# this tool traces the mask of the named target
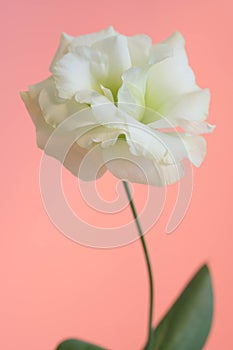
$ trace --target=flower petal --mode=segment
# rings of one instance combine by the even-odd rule
[[[169,57],[171,57],[173,56],[173,52],[172,48],[167,45],[163,43],[161,43],[153,46],[150,53],[150,57],[148,63],[151,64],[159,63],[161,61]]]
[[[93,181],[103,176],[107,169],[104,164],[101,150],[92,154],[87,150],[81,147],[75,142],[71,147],[65,158],[64,165],[71,173],[79,178],[84,181]],[[83,170],[82,164],[85,157],[89,160],[85,162],[85,170]],[[92,170],[97,168],[97,171]]]
[[[54,130],[53,127],[47,124],[44,119],[38,102],[38,95],[39,94],[35,95],[35,91],[31,96],[30,89],[29,92],[25,92],[21,93],[21,97],[29,113],[36,128],[37,144],[39,148],[44,149],[45,146],[49,138]]]
[[[160,164],[155,161],[148,159],[144,157],[135,156],[130,152],[128,144],[124,140],[119,140],[116,144],[103,150],[103,156],[106,166],[111,173],[118,178],[126,180],[137,183],[146,184],[157,186],[163,186],[167,184],[172,184],[179,180],[184,174],[184,168],[182,164],[183,163],[179,163],[171,165],[166,165]]]
[[[172,104],[180,96],[187,93],[195,91],[199,88],[195,85],[195,77],[193,72],[189,66],[187,56],[185,50],[183,37],[176,33],[168,39],[163,44],[170,46],[173,54],[167,58],[161,60],[157,63],[153,64],[149,73],[147,85],[146,102],[147,106],[154,109],[159,112],[162,107],[166,104]]]
[[[147,64],[148,62],[149,57],[152,45],[152,41],[150,37],[146,35],[140,34],[139,35],[131,36],[127,38],[128,46],[130,54],[132,66],[141,66]]]
[[[102,85],[100,86],[102,91],[104,95],[109,101],[114,103],[114,100],[111,90],[107,88]]]
[[[77,176],[79,168],[84,156],[87,154],[88,150],[81,147],[74,141],[74,134],[68,131],[63,131],[61,128],[61,132],[57,133],[58,137],[57,143],[55,143],[59,146],[54,149],[50,147],[46,147],[48,141],[54,131],[53,127],[45,122],[39,104],[38,97],[40,92],[38,87],[34,87],[33,92],[22,92],[21,97],[24,102],[27,109],[31,117],[36,128],[37,142],[38,147],[45,150],[46,153],[51,156],[62,162],[65,167],[73,174]],[[95,157],[92,161],[101,165],[97,174],[97,178],[102,176],[106,169],[103,165],[102,155],[99,154],[99,157]],[[71,145],[67,154],[66,155],[65,160],[61,159],[59,153],[63,154],[63,151],[59,152],[59,149],[62,149],[63,145],[67,143]],[[96,176],[90,172],[85,177],[86,181],[94,180]],[[37,88],[37,94],[35,94],[35,89]]]
[[[101,52],[102,55],[106,57],[108,68],[107,80],[103,85],[111,90],[114,96],[116,96],[118,88],[121,86],[122,82],[121,76],[127,69],[131,67],[131,60],[126,37],[122,35],[116,35],[103,40],[98,42],[93,45],[93,48]]]
[[[119,134],[124,136],[129,146],[130,151],[133,155],[147,158],[164,165],[176,164],[186,158],[188,158],[196,166],[200,165],[205,156],[206,149],[203,137],[188,135],[182,133],[160,132],[150,127],[139,122],[124,112],[118,109],[114,104],[110,103],[103,95],[93,94],[91,102],[93,114],[97,124],[100,124],[108,128],[113,129],[122,130]]]
[[[185,132],[196,135],[205,134],[211,133],[215,128],[215,126],[208,123],[204,121],[190,121],[178,119],[180,120],[177,121],[179,125]]]
[[[92,110],[97,123],[112,129],[112,128],[121,130],[121,134],[125,137],[130,149],[130,151],[133,155],[146,157],[167,164],[171,164],[179,160],[179,161],[187,157],[187,151],[184,145],[183,139],[179,138],[178,134],[172,135],[159,132],[139,122],[129,115],[115,106],[114,104],[110,103],[103,95],[93,94],[91,102]]]
[[[103,126],[95,125],[94,127],[88,128],[86,132],[84,132],[82,136],[78,138],[77,142],[81,147],[85,148],[89,148],[95,145],[96,143],[100,143],[103,148],[105,148],[116,143],[117,139],[122,132],[120,131],[122,130],[108,128]]]
[[[139,67],[135,67],[131,68],[124,73],[122,77],[123,82],[118,92],[118,108],[126,112],[134,118],[140,121],[145,111],[144,107],[145,105],[145,98],[146,84],[148,73],[149,67],[147,66],[143,68]]]
[[[74,38],[71,36],[65,33],[62,33],[60,38],[60,42],[58,48],[52,61],[50,67],[50,71],[52,72],[55,65],[68,51],[69,44],[71,43]]]
[[[175,128],[180,127],[187,133],[195,135],[197,135],[211,133],[214,129],[216,127],[204,121],[189,120],[179,119],[173,119],[171,120],[167,118],[162,118],[159,120],[148,124],[148,126],[154,129],[167,132],[170,131],[174,131]],[[159,130],[162,129],[164,130]]]
[[[199,167],[203,161],[206,155],[206,142],[204,138],[200,136],[194,135],[188,135],[184,134],[180,134],[184,142],[188,153],[188,157],[193,164],[197,167]]]
[[[60,123],[71,115],[86,107],[86,104],[81,104],[73,99],[69,100],[64,100],[58,97],[56,88],[54,80],[51,78],[48,82],[46,86],[42,89],[39,95],[39,104],[43,114],[44,118],[48,124],[55,127],[59,125]]]
[[[175,32],[163,41],[157,44],[153,45],[151,49],[149,63],[152,64],[157,63],[169,57],[180,55],[183,55],[183,59],[187,64],[187,58],[184,49],[185,42],[183,37],[181,33],[177,32]]]
[[[109,104],[95,105],[94,109],[92,105],[93,114],[101,124],[111,128],[120,129],[126,140],[129,146],[131,153],[136,156],[142,156],[164,164],[172,164],[179,160],[179,161],[187,157],[187,150],[185,149],[183,140],[178,137],[168,135],[152,129],[136,120],[118,109],[113,105]]]
[[[87,60],[87,58],[83,52],[79,52],[75,53],[68,53],[54,66],[53,71],[55,81],[58,91],[59,97],[66,99],[70,99],[74,96],[77,91],[82,90],[95,90],[99,91],[99,87],[97,82],[91,71],[91,62],[89,56]]]
[[[105,39],[112,36],[115,36],[117,33],[112,26],[109,26],[109,27],[103,30],[97,32],[84,35],[78,36],[73,39],[71,44],[70,46],[70,50],[74,50],[72,49],[81,46],[88,46],[90,47],[97,42]]]
[[[180,32],[177,31],[173,33],[167,38],[163,41],[161,42],[166,45],[167,45],[173,49],[174,50],[184,49],[182,48],[185,46],[185,42],[184,38]]]
[[[202,121],[206,119],[208,115],[209,106],[210,98],[210,93],[208,88],[203,90],[199,89],[196,91],[184,94],[171,103],[165,103],[160,109],[160,113],[170,119],[180,119],[191,120]]]

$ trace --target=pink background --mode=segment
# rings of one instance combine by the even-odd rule
[[[139,241],[119,249],[100,250],[83,247],[65,238],[51,223],[41,203],[38,177],[41,152],[36,146],[33,126],[19,97],[19,90],[26,90],[27,86],[47,77],[49,64],[55,51],[61,31],[76,35],[99,30],[113,24],[117,30],[128,35],[145,32],[156,41],[162,40],[175,30],[181,31],[186,38],[188,55],[200,86],[210,88],[212,97],[209,121],[218,125],[213,135],[208,136],[208,155],[202,167],[195,171],[194,191],[190,208],[183,222],[170,237],[163,233],[174,202],[173,187],[160,221],[146,236],[152,261],[156,287],[156,294],[154,325],[158,321],[189,278],[203,262],[208,262],[212,271],[215,293],[215,317],[212,331],[205,350],[233,349],[232,325],[233,265],[232,242],[232,198],[233,194],[232,137],[232,114],[230,108],[233,70],[232,59],[232,2],[225,0],[146,0],[142,1],[122,0],[115,1],[99,0],[48,0],[3,2],[1,8],[1,57],[3,69],[1,75],[1,135],[2,185],[0,274],[1,278],[0,299],[1,323],[0,349],[52,350],[58,342],[67,337],[77,337],[95,342],[113,350],[140,349],[145,342],[148,305],[148,287],[145,266]],[[106,178],[110,186],[112,181],[110,176]],[[67,175],[68,182],[75,181]]]

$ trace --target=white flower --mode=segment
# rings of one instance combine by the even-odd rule
[[[64,164],[71,172],[85,180],[92,180],[102,175],[107,169],[118,178],[140,183],[147,183],[160,186],[178,181],[184,174],[183,161],[186,157],[198,168],[206,155],[206,142],[200,134],[211,132],[213,127],[205,122],[208,115],[210,94],[208,89],[201,89],[196,85],[194,73],[189,66],[184,46],[184,40],[181,34],[177,32],[161,43],[153,45],[150,37],[143,35],[128,37],[118,33],[111,26],[103,31],[74,38],[66,34],[62,34],[60,44],[50,67],[51,76],[40,83],[29,87],[29,91],[21,94],[36,127],[38,146],[59,160],[59,152],[49,150],[45,147],[48,140],[55,130],[59,130],[60,143],[70,139],[73,143],[66,157]],[[97,146],[95,156],[92,157],[93,169],[99,167],[98,173],[90,171],[78,173],[81,162],[88,152]],[[78,137],[73,144],[74,133]]]

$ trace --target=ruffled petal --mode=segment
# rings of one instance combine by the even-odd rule
[[[133,155],[147,158],[164,165],[176,164],[187,158],[196,166],[199,166],[205,157],[206,149],[205,141],[202,137],[194,135],[187,135],[183,133],[158,131],[150,127],[139,122],[124,112],[118,109],[114,104],[107,102],[108,101],[104,96],[93,94],[91,102],[93,115],[96,120],[96,123],[111,129],[115,129],[119,130],[119,135],[124,135],[125,139],[129,146],[130,151]]]
[[[65,33],[62,33],[60,38],[60,42],[58,48],[52,61],[50,67],[50,71],[52,72],[54,67],[58,60],[59,61],[67,52],[68,54],[68,49],[70,44],[74,38],[71,36]]]
[[[71,52],[74,48],[82,46],[86,46],[91,47],[91,46],[99,41],[100,41],[112,36],[115,36],[117,33],[112,26],[109,26],[109,27],[103,30],[93,33],[78,36],[73,39],[71,44],[70,47]]]
[[[93,45],[93,48],[101,52],[102,56],[106,57],[108,69],[106,80],[103,84],[106,88],[109,88],[112,92],[115,98],[118,90],[122,83],[121,76],[127,69],[131,67],[131,60],[126,37],[122,35],[116,35],[103,40],[98,42]]]
[[[78,177],[84,181],[93,181],[103,176],[107,169],[104,164],[101,148],[91,154],[88,150],[82,148],[75,142],[70,149],[66,157],[64,162],[64,166],[74,175]],[[85,156],[87,159],[85,162],[85,166],[84,168],[83,163]]]
[[[114,100],[111,90],[107,88],[102,85],[100,86],[102,91],[104,95],[109,101],[114,103]]]
[[[127,38],[128,46],[130,54],[132,67],[133,66],[142,66],[148,63],[152,45],[152,41],[150,37],[146,35],[140,34],[138,35],[132,36]]]
[[[29,91],[28,91],[31,98],[33,98],[38,97],[38,96],[42,89],[46,88],[50,85],[52,78],[51,76],[46,79],[38,83],[31,85],[29,85]]]
[[[189,160],[197,167],[199,167],[203,161],[206,155],[206,142],[204,138],[200,136],[194,135],[190,135],[182,134],[181,132],[180,136],[184,141],[185,146],[187,150]]]
[[[169,102],[165,103],[160,109],[160,113],[170,119],[180,119],[189,120],[202,121],[206,119],[208,115],[209,106],[210,98],[210,94],[209,89],[199,89],[196,91],[184,94],[176,99],[175,101],[169,103]]]
[[[136,156],[141,156],[152,159],[158,162],[162,162],[164,164],[171,164],[186,157],[187,153],[182,140],[177,137],[158,132],[139,122],[123,111],[119,109],[113,104],[109,103],[104,96],[93,94],[92,100],[91,102],[93,114],[96,119],[97,123],[105,126],[108,128],[121,130],[120,135],[124,135],[125,138],[129,146],[131,153]]]
[[[184,49],[185,42],[183,37],[181,33],[177,32],[175,32],[166,39],[160,43],[153,45],[151,49],[149,61],[150,64],[154,64],[159,62],[169,57],[181,55],[184,62],[187,64],[187,58]]]
[[[40,92],[38,88],[37,95],[35,93],[35,86],[31,95],[30,91],[21,93],[21,97],[24,102],[27,109],[31,117],[36,128],[37,143],[38,147],[42,149],[49,155],[55,158],[61,162],[73,175],[77,176],[78,174],[79,168],[83,159],[89,151],[81,147],[75,142],[74,134],[69,131],[60,129],[60,132],[56,134],[57,139],[56,143],[57,147],[46,147],[49,139],[52,135],[54,131],[53,127],[45,122],[44,118],[39,105],[38,97]],[[106,170],[106,168],[103,164],[102,154],[98,154],[100,155],[91,161],[95,162],[100,164],[99,169],[97,175],[90,172],[85,176],[86,181],[90,181],[102,176]],[[70,145],[68,153],[66,155],[65,159],[63,159],[63,145]]]
[[[148,126],[154,129],[167,132],[170,131],[174,131],[174,129],[178,127],[180,128],[187,133],[195,135],[206,134],[211,133],[215,128],[215,126],[208,123],[204,121],[192,120],[178,119],[174,119],[162,118],[159,120],[148,124]]]
[[[36,128],[37,144],[39,148],[44,149],[45,146],[49,138],[54,130],[54,128],[46,123],[43,117],[38,101],[38,97],[39,91],[37,95],[36,96],[35,91],[31,95],[30,91],[28,92],[23,92],[21,93],[21,97],[27,109]]]
[[[175,51],[176,50],[183,49],[183,48],[185,45],[185,41],[183,36],[180,32],[176,31],[177,32],[174,32],[168,37],[164,40],[163,39],[162,44],[168,45],[170,47]]]
[[[77,142],[80,146],[84,148],[88,148],[92,147],[97,143],[101,144],[102,147],[105,148],[115,144],[120,134],[122,133],[121,130],[116,129],[112,129],[107,127],[97,125],[93,125],[93,127],[89,128],[88,128],[86,132],[84,131],[82,135],[78,138]]]
[[[103,150],[103,156],[106,166],[111,173],[118,178],[126,180],[132,182],[151,185],[158,186],[163,186],[167,184],[172,184],[179,180],[184,174],[184,168],[182,164],[183,163],[179,163],[171,165],[165,165],[157,163],[155,160],[148,159],[144,157],[136,156],[131,153],[127,142],[122,140],[118,140],[116,144]]]
[[[176,33],[162,43],[169,48],[173,55],[168,54],[168,57],[152,65],[149,73],[147,85],[146,100],[146,105],[151,108],[159,112],[163,106],[172,104],[182,95],[198,90],[198,87],[196,86],[194,73],[188,64],[188,61],[184,46],[184,41],[181,35]]]
[[[87,58],[84,52],[79,52],[77,53],[68,53],[55,65],[53,69],[53,73],[56,85],[58,91],[59,97],[66,99],[70,99],[74,96],[77,91],[82,90],[95,90],[99,91],[99,86],[95,78],[92,73],[91,68],[91,64],[90,57]]]
[[[206,142],[204,138],[200,136],[174,132],[175,133],[169,132],[160,132],[156,131],[156,135],[158,140],[165,147],[166,153],[159,161],[165,165],[168,164],[175,164],[184,160],[184,159],[188,159],[197,167],[199,167],[204,159],[206,154]],[[153,149],[153,143],[149,146],[153,153],[155,153],[157,149]]]
[[[41,91],[39,95],[39,104],[43,114],[45,121],[52,126],[56,127],[57,126],[71,115],[77,112],[86,107],[86,105],[78,103],[75,99],[68,100],[64,100],[58,97],[56,87],[53,78],[49,79],[47,84]]]
[[[118,108],[126,112],[134,118],[138,120],[141,120],[144,113],[146,84],[149,68],[148,66],[143,68],[139,67],[135,67],[131,68],[123,74],[122,78],[123,82],[118,92]]]
[[[215,128],[215,126],[208,123],[204,121],[192,121],[182,120],[178,120],[177,122],[179,125],[185,132],[196,135],[212,133]]]

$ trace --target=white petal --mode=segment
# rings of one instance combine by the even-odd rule
[[[89,104],[91,103],[93,92],[94,94],[93,90],[79,90],[81,91],[77,91],[75,95],[75,100],[81,103],[82,104]]]
[[[117,96],[116,95],[118,89],[122,83],[121,76],[127,69],[131,67],[131,61],[126,37],[122,35],[116,35],[118,36],[113,36],[106,39],[98,42],[93,45],[93,48],[100,51],[103,56],[105,56],[108,63],[108,69],[107,80],[103,85],[108,88],[112,91],[113,95]]]
[[[181,33],[179,32],[174,32],[167,38],[163,41],[162,40],[162,44],[168,45],[170,47],[175,51],[176,50],[183,49],[185,45],[185,41]]]
[[[78,57],[82,57],[85,61],[89,62],[90,68],[91,73],[95,79],[99,84],[103,84],[105,83],[108,72],[108,63],[107,56],[99,51],[95,49],[87,47],[76,47],[73,51],[74,54]]]
[[[167,153],[160,162],[162,162],[165,164],[173,164],[181,161],[187,158],[197,167],[199,167],[204,159],[206,152],[206,142],[204,138],[200,136],[174,132],[174,133],[170,132],[164,133],[166,132],[159,132],[158,140],[163,144],[167,151]]]
[[[29,86],[29,90],[28,92],[30,97],[33,98],[38,97],[39,95],[39,94],[43,88],[47,88],[49,86],[52,79],[52,77],[50,77],[36,84],[32,85]]]
[[[29,113],[36,128],[37,142],[38,147],[42,149],[44,149],[45,146],[49,138],[54,130],[53,127],[47,124],[44,119],[38,102],[38,96],[34,95],[33,97],[30,96],[30,92],[23,92],[22,94],[21,92],[21,97],[24,102],[27,109]]]
[[[102,91],[103,95],[102,94],[92,90],[82,90],[77,92],[75,96],[75,99],[81,103],[91,104],[95,104],[96,101],[98,105],[102,100],[104,104],[108,103],[114,103],[114,99],[111,90],[107,88],[102,85],[100,85],[101,93]]]
[[[86,107],[75,113],[71,115],[67,118],[59,125],[59,129],[63,131],[64,132],[68,132],[72,131],[76,133],[76,135],[81,135],[83,132],[84,128],[87,128],[84,130],[95,127],[97,125],[96,118],[94,117],[92,109],[90,107]]]
[[[85,148],[89,148],[93,146],[97,143],[100,143],[103,148],[109,147],[111,145],[115,144],[119,135],[121,134],[121,130],[113,129],[107,127],[96,125],[95,124],[92,128],[88,128],[88,129],[82,136],[78,138],[77,142],[81,147]]]
[[[45,150],[47,154],[57,159],[73,174],[77,176],[79,168],[84,156],[87,154],[88,150],[80,147],[76,142],[71,142],[74,138],[74,134],[61,130],[62,132],[58,133],[59,137],[57,141],[57,147],[54,149],[46,148],[47,143],[50,137],[54,131],[54,128],[46,123],[43,117],[38,101],[38,95],[40,91],[35,96],[35,89],[34,92],[34,96],[31,97],[30,92],[22,92],[21,96],[30,115],[36,128],[37,142],[38,147]],[[102,155],[99,155],[99,157],[95,157],[92,161],[101,165],[97,177],[102,176],[106,169],[103,165]],[[67,143],[72,145],[69,150],[64,161],[64,163],[59,154],[63,154],[63,151],[59,152],[59,148],[62,148],[64,144],[66,145]],[[89,181],[95,179],[93,173],[89,172],[85,176],[85,180]]]
[[[187,152],[184,146],[183,140],[177,137],[161,133],[139,122],[124,112],[117,108],[114,104],[110,103],[104,96],[93,94],[91,102],[93,114],[97,122],[98,123],[112,129],[112,128],[121,130],[121,134],[125,135],[127,142],[128,143],[132,154],[161,161],[165,164],[171,164],[175,162],[176,158],[180,160],[186,157]],[[175,149],[175,155],[172,153]]]
[[[161,118],[161,119],[155,122],[149,123],[148,126],[154,129],[155,129],[166,132],[173,131],[176,127],[180,127],[187,133],[195,135],[206,134],[211,133],[215,128],[216,127],[204,121],[189,120],[179,119],[175,119]]]
[[[161,131],[163,131],[159,129],[173,129],[177,127],[178,125],[177,121],[175,120],[171,120],[167,118],[163,117],[158,120],[147,124],[147,125],[153,129],[156,129]]]
[[[71,43],[74,38],[71,36],[65,33],[62,33],[60,39],[60,41],[59,46],[57,50],[50,66],[50,70],[52,73],[53,68],[57,61],[61,59],[68,51],[69,44]]]
[[[197,134],[195,135],[203,134],[207,134],[212,132],[215,128],[215,126],[208,123],[204,121],[192,121],[182,120],[178,120],[177,122],[182,129],[186,132],[192,134]]]
[[[148,73],[149,67],[142,68],[140,67],[133,67],[124,73],[122,79],[123,79],[123,83],[118,92],[118,107],[122,110],[126,112],[137,120],[141,120],[145,110],[144,108],[145,104],[145,99],[146,84]]]
[[[46,154],[47,154],[58,160],[75,176],[79,176],[79,172],[84,158],[88,156],[89,151],[79,146],[75,140],[75,134],[70,132],[64,132],[61,130],[56,129],[52,136],[53,138],[51,143],[50,139],[44,150]],[[98,157],[95,153],[95,159],[92,159],[91,167],[93,168],[95,164],[98,164],[98,171],[94,172],[95,171],[90,171],[87,173],[85,173],[85,178],[81,179],[88,181],[95,180],[95,178],[101,176],[106,170],[102,158],[102,154],[98,152]],[[69,151],[65,154],[64,154],[65,150]],[[65,155],[65,159],[64,160],[64,155]]]
[[[173,56],[173,52],[172,48],[165,44],[161,43],[153,46],[150,53],[149,64],[154,64],[159,62],[169,57]]]
[[[204,138],[196,135],[188,135],[181,133],[175,133],[167,132],[169,133],[154,131],[152,134],[145,130],[139,129],[138,130],[134,127],[128,127],[129,131],[129,137],[126,133],[126,139],[130,147],[130,150],[132,154],[155,160],[161,164],[166,165],[176,164],[187,158],[196,166],[199,167],[204,158],[206,153],[206,146]]]
[[[178,32],[174,32],[173,34],[166,39],[160,43],[153,45],[151,49],[149,63],[152,64],[157,63],[169,57],[180,55],[183,55],[183,59],[186,64],[187,62],[187,58],[184,49],[185,42],[183,36]]]
[[[114,100],[111,90],[107,88],[102,85],[100,86],[102,91],[104,95],[109,101],[114,103]]]
[[[83,149],[75,142],[70,149],[67,155],[65,160],[64,165],[69,171],[80,178],[85,181],[93,181],[100,177],[105,173],[107,169],[104,164],[101,150],[96,151],[93,153],[89,153],[89,151]],[[85,163],[85,169],[82,164],[84,157],[87,157]]]
[[[84,35],[78,36],[75,38],[74,38],[70,47],[71,50],[76,47],[83,46],[88,46],[90,47],[97,42],[105,39],[109,37],[113,36],[117,34],[112,26],[109,27],[103,30],[97,32]]]
[[[173,55],[153,65],[149,73],[147,87],[147,91],[146,98],[147,106],[152,108],[159,112],[162,107],[166,104],[172,103],[180,96],[186,93],[192,92],[197,90],[198,88],[195,83],[195,77],[191,69],[188,64],[186,53],[181,40],[179,38],[177,46],[173,47]]]
[[[187,65],[187,57],[185,52],[184,49],[185,42],[183,37],[181,33],[177,32],[174,32],[173,34],[166,39],[160,43],[153,45],[151,52],[149,63],[153,64],[159,62],[164,59],[169,57],[176,56],[180,56],[180,60],[183,60]]]
[[[150,159],[143,157],[135,156],[130,152],[128,144],[124,140],[119,140],[115,145],[110,147],[103,150],[103,156],[107,167],[112,174],[118,178],[126,180],[137,183],[153,185],[158,186],[162,186],[173,183],[177,181],[182,177],[184,173],[184,169],[182,164],[178,163],[174,165],[169,165],[165,166],[154,161]]]
[[[192,163],[198,166],[203,159],[205,154],[205,145],[202,138],[198,136],[190,136],[180,133],[170,133],[160,132],[151,128],[150,127],[139,122],[122,111],[118,109],[115,105],[111,103],[103,96],[94,94],[91,102],[94,119],[96,117],[96,123],[111,129],[115,129],[119,130],[119,135],[124,135],[129,146],[130,152],[134,155],[150,159],[164,165],[176,164],[186,158],[190,159]]]
[[[160,166],[161,172],[162,172],[165,184],[170,185],[175,183],[181,179],[185,174],[185,170],[184,166],[182,162],[178,162],[174,164],[162,165]]]
[[[98,123],[102,125],[104,125],[118,128],[120,124],[121,125],[126,124],[126,115],[117,108],[114,103],[111,103],[106,97],[101,94],[100,94],[93,92],[90,97],[89,103],[91,104],[92,112],[93,110],[93,115]]]
[[[91,63],[86,58],[86,57],[80,54],[68,53],[58,62],[53,69],[53,72],[56,85],[60,97],[65,99],[69,99],[73,97],[77,91],[82,90],[98,90],[99,88],[94,76],[91,71]]]
[[[130,53],[131,60],[132,66],[141,66],[148,63],[151,48],[152,44],[152,41],[150,37],[146,35],[141,34],[139,35],[132,36],[127,38],[129,51]]]
[[[165,115],[168,119],[182,119],[189,120],[202,121],[206,119],[208,115],[209,106],[210,98],[210,93],[208,89],[203,90],[199,89],[193,92],[187,93],[181,96],[174,101],[170,103],[165,103],[160,109],[161,114]]]
[[[194,135],[186,135],[181,133],[180,135],[184,141],[186,149],[187,147],[188,157],[193,164],[197,167],[199,167],[203,161],[205,157],[206,153],[206,142],[204,138],[200,136]]]
[[[39,104],[43,114],[44,118],[48,124],[55,127],[60,124],[60,123],[71,115],[87,106],[79,103],[73,99],[69,100],[65,100],[61,99],[57,96],[57,92],[55,84],[53,79],[50,79],[46,87],[42,89],[39,95]]]
[[[160,144],[161,150],[161,154],[159,159],[161,163],[166,164],[173,164],[179,162],[188,157],[188,154],[186,146],[183,140],[178,133],[169,133],[154,131],[154,139],[156,136],[157,144]],[[153,151],[153,154],[156,154],[156,145],[154,141],[153,143],[147,147],[152,151]],[[163,153],[162,155],[162,151],[163,149]]]

